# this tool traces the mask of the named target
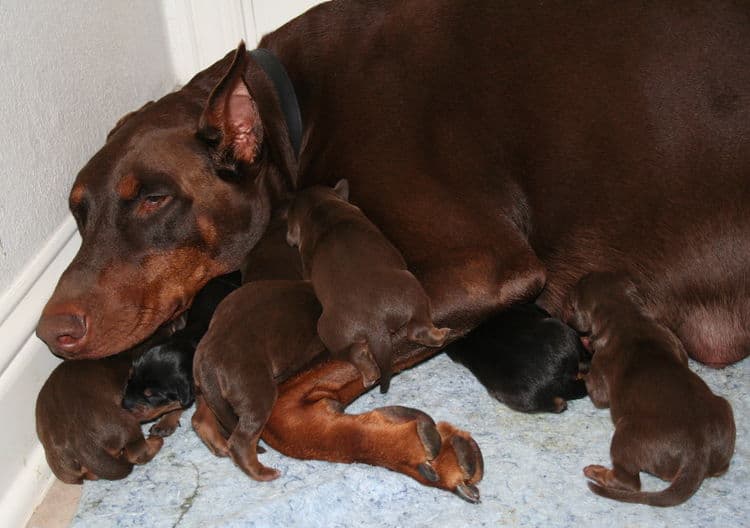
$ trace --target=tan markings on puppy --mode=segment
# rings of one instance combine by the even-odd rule
[[[69,202],[71,206],[75,206],[81,203],[85,193],[85,187],[82,183],[78,183],[73,186],[69,198]]]
[[[140,188],[140,181],[131,173],[130,173],[123,176],[118,182],[116,186],[116,192],[123,200],[131,200],[137,196]]]

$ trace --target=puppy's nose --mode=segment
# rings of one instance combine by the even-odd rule
[[[86,343],[88,335],[87,315],[82,310],[74,306],[67,306],[62,309],[58,309],[52,312],[46,311],[40,318],[36,332],[38,337],[48,345],[52,352],[67,359],[74,358],[82,350]]]

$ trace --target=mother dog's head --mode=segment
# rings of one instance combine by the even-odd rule
[[[81,249],[60,280],[39,321],[37,333],[55,353],[67,358],[96,358],[111,355],[138,344],[188,308],[194,296],[210,278],[238,268],[245,254],[257,243],[267,227],[274,203],[291,187],[295,161],[284,127],[275,125],[283,119],[271,84],[240,44],[238,50],[196,76],[184,88],[123,117],[107,137],[106,143],[79,173],[68,199],[82,238]]]

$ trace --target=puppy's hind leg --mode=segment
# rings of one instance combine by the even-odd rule
[[[278,470],[263,465],[258,459],[259,448],[258,443],[261,434],[270,416],[278,395],[278,391],[271,372],[266,369],[259,367],[243,380],[243,385],[234,387],[228,391],[227,399],[238,419],[237,425],[230,435],[227,444],[229,456],[242,471],[255,480],[262,481],[271,481],[281,476]]]
[[[358,342],[351,345],[349,349],[349,361],[362,373],[363,385],[368,388],[374,385],[380,377],[381,373],[367,343],[365,342]]]
[[[430,319],[425,320],[419,319],[412,319],[407,325],[407,337],[409,341],[430,347],[442,347],[450,331],[449,328],[436,328]]]
[[[612,440],[610,451],[614,469],[608,469],[599,465],[589,465],[584,468],[584,475],[602,488],[637,492],[642,488],[639,474],[642,468],[638,466],[638,461],[643,454],[644,449],[648,450],[648,442],[644,447],[644,439],[638,437],[637,430],[629,426],[628,421],[623,418],[617,424]]]
[[[372,387],[381,377],[381,370],[367,340],[361,336],[353,336],[343,329],[339,318],[325,310],[317,322],[318,336],[327,349],[331,352],[336,359],[346,360],[355,366],[362,376],[363,385],[367,388]]]
[[[228,456],[228,451],[227,440],[222,433],[222,429],[214,413],[208,405],[202,394],[196,393],[196,410],[192,418],[192,426],[196,433],[203,442],[215,456]]]

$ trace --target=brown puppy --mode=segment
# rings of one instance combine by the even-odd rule
[[[130,473],[134,464],[144,464],[151,460],[163,445],[163,437],[152,434],[145,439],[139,423],[149,421],[164,414],[163,420],[171,420],[172,411],[179,409],[179,402],[173,402],[142,415],[129,412],[121,407],[123,389],[128,379],[134,354],[125,353],[100,360],[65,361],[54,370],[40,391],[36,404],[36,426],[38,436],[44,447],[48,464],[59,479],[67,483],[80,483],[85,479],[122,479]],[[86,446],[70,446],[70,438],[86,438]],[[170,430],[159,421],[152,430]],[[73,433],[85,429],[86,435]]]
[[[249,283],[229,295],[218,308],[208,331],[197,348],[194,363],[197,409],[192,419],[193,427],[204,442],[216,455],[229,456],[243,471],[256,480],[271,480],[279,476],[279,472],[258,462],[257,444],[277,397],[277,385],[326,351],[316,334],[316,323],[322,311],[310,284],[305,281],[259,281]]]
[[[392,374],[392,335],[405,327],[407,338],[413,342],[432,347],[442,347],[449,332],[448,328],[437,329],[432,322],[430,300],[419,282],[409,271],[402,255],[360,209],[348,202],[349,190],[347,180],[340,180],[334,188],[315,186],[299,193],[290,205],[288,216],[288,243],[299,247],[305,279],[310,279],[323,308],[323,314],[318,322],[318,333],[325,346],[336,356],[346,356],[361,372],[365,386],[370,387],[380,378],[381,393],[387,392]]]
[[[616,427],[611,446],[612,470],[599,465],[588,465],[583,472],[592,482],[588,487],[597,494],[620,501],[642,503],[657,506],[671,506],[684,502],[696,492],[704,478],[723,474],[728,468],[735,444],[735,425],[731,408],[726,400],[713,394],[709,388],[687,365],[687,355],[679,340],[665,327],[659,324],[646,313],[633,283],[624,276],[611,273],[594,273],[582,278],[571,295],[571,325],[589,336],[594,353],[591,369],[585,379],[589,394],[596,407],[610,407],[612,419]],[[639,471],[646,471],[673,483],[661,492],[640,492]]]

